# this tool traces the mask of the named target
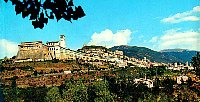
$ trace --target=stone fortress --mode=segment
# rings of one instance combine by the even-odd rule
[[[46,42],[46,44],[43,44],[42,41],[26,42],[22,42],[19,46],[18,44],[19,50],[16,57],[16,62],[31,61],[40,61],[56,59],[64,59],[69,58],[68,54],[66,53],[70,53],[70,50],[66,48],[65,37],[64,35],[60,35],[60,39],[61,40],[57,41]]]

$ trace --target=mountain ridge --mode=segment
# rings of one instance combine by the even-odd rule
[[[119,50],[123,51],[124,55],[128,56],[129,57],[134,57],[138,59],[143,59],[145,57],[151,61],[154,62],[154,61],[157,62],[171,63],[178,62],[184,63],[188,61],[189,62],[191,62],[191,58],[197,54],[195,53],[199,51],[195,51],[186,49],[167,49],[159,51],[155,51],[149,48],[144,47],[132,46],[124,45],[120,45],[122,46],[115,46],[110,48],[111,51]]]
[[[196,50],[191,50],[178,48],[174,48],[176,49],[165,49],[158,51],[161,52],[177,52],[190,51],[194,51]]]

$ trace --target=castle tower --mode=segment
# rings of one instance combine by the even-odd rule
[[[60,35],[60,46],[64,48],[66,48],[65,35]]]

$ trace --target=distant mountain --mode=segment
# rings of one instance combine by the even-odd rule
[[[162,52],[178,52],[189,51],[191,50],[183,49],[176,48],[178,49],[166,49],[159,51]]]
[[[110,50],[115,51],[115,50],[119,50],[123,51],[124,55],[131,57],[134,57],[139,59],[143,59],[145,57],[151,61],[162,62],[169,63],[178,62],[185,63],[186,61],[190,62],[192,57],[195,55],[196,55],[196,51],[191,51],[184,49],[170,49],[159,51],[161,52],[151,50],[151,49],[145,47],[129,46],[123,45],[121,46],[115,46],[111,48],[110,49]]]
[[[184,49],[170,49],[166,50],[162,51],[164,50],[160,51],[166,55],[175,56],[177,58],[182,60],[182,62],[188,62],[186,61],[191,62],[192,57],[196,55],[197,51],[190,50]]]

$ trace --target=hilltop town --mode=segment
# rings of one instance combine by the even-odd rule
[[[48,61],[57,59],[58,60],[63,61],[76,60],[80,62],[87,63],[98,66],[111,65],[122,68],[129,66],[147,67],[148,68],[158,66],[167,66],[169,69],[178,70],[186,68],[191,69],[195,69],[190,65],[192,64],[187,62],[184,64],[177,65],[177,63],[167,64],[169,63],[164,63],[152,62],[145,57],[142,59],[137,59],[133,57],[124,56],[123,51],[118,50],[112,51],[103,46],[99,46],[91,45],[89,46],[85,45],[80,49],[76,51],[70,50],[70,49],[66,47],[65,40],[65,35],[60,35],[60,40],[58,41],[54,41],[46,42],[46,44],[43,44],[42,41],[27,42],[23,42],[19,45],[19,50],[17,54],[15,59],[13,61],[17,63],[18,62],[22,62],[41,61]]]
[[[184,64],[179,63],[170,63],[152,62],[145,57],[142,59],[138,59],[131,57],[125,56],[123,51],[118,50],[112,51],[105,47],[104,46],[86,45],[76,51],[67,48],[65,39],[65,35],[60,35],[59,41],[48,41],[44,45],[42,41],[26,42],[22,42],[19,46],[18,44],[19,50],[15,57],[9,58],[4,59],[1,63],[1,69],[2,71],[0,75],[2,81],[2,85],[7,86],[13,86],[13,80],[16,86],[16,87],[24,89],[31,87],[52,87],[56,86],[59,87],[65,84],[66,80],[72,80],[77,81],[81,80],[85,85],[89,85],[96,82],[104,80],[108,80],[109,78],[117,78],[116,82],[119,81],[119,83],[123,79],[130,83],[139,84],[144,84],[147,88],[152,89],[157,87],[158,83],[157,79],[163,82],[158,88],[162,89],[166,80],[170,80],[174,82],[172,88],[177,89],[180,85],[188,83],[188,79],[194,83],[189,87],[193,87],[195,90],[199,90],[199,77],[194,74],[194,67],[188,62]],[[191,97],[195,97],[197,99],[198,95],[196,93]],[[173,94],[178,94],[175,90]],[[120,97],[118,100],[122,100]],[[107,76],[108,79],[105,79]]]

